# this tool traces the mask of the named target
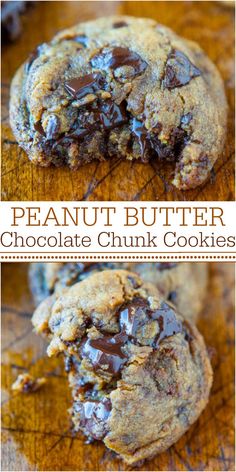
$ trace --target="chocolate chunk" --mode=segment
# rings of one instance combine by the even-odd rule
[[[150,151],[151,148],[154,148],[152,138],[145,126],[144,123],[136,118],[134,118],[132,122],[132,133],[137,137],[140,147],[141,154],[143,162],[144,160],[145,162],[145,157],[146,151]],[[160,144],[160,142],[157,137],[163,126],[159,123],[153,131],[154,132],[155,130],[155,138]]]
[[[106,422],[110,414],[111,410],[111,401],[107,397],[100,401],[93,400],[82,402],[75,402],[74,407],[75,411],[79,413],[80,417],[80,425],[84,430],[85,434],[94,438],[98,440],[103,439],[107,431]]]
[[[162,301],[161,307],[156,310],[151,309],[147,300],[137,297],[120,309],[119,314],[119,321],[122,332],[131,337],[135,337],[138,330],[152,320],[157,320],[159,327],[159,332],[157,337],[154,342],[154,347],[158,346],[161,340],[167,337],[182,331],[182,324],[177,319],[174,311],[169,305]]]
[[[201,71],[192,63],[184,53],[173,48],[167,59],[165,68],[164,77],[162,83],[164,87],[168,89],[172,89],[176,87],[180,87],[189,83],[191,79],[192,79],[201,75]]]
[[[175,156],[175,155],[172,148],[168,144],[164,144],[159,140],[157,136],[153,135],[150,139],[151,146],[157,155],[159,159],[168,161],[172,162],[176,160],[177,160],[177,156]]]
[[[103,129],[108,130],[115,128],[124,124],[128,122],[128,117],[126,109],[125,102],[123,102],[119,105],[118,105],[114,102],[111,100],[107,100],[103,103],[102,103],[95,116],[99,121],[101,124]]]
[[[172,162],[178,161],[181,155],[184,148],[188,141],[188,136],[185,130],[179,128],[175,128],[172,132],[170,136],[168,144],[165,144],[160,141],[156,135],[152,135],[150,139],[152,148],[156,153],[160,159]]]
[[[121,368],[127,360],[126,355],[123,353],[122,348],[127,340],[128,338],[125,334],[121,333],[113,336],[106,336],[96,339],[88,339],[83,345],[81,350],[82,356],[86,357],[90,360],[92,364],[95,369],[103,370],[113,375],[118,374]]]
[[[105,81],[104,77],[99,73],[91,73],[93,74],[88,74],[84,76],[75,78],[65,83],[65,88],[68,93],[75,99],[80,99],[87,95],[88,94],[93,94],[104,87]]]
[[[131,66],[134,70],[134,75],[140,74],[140,73],[144,72],[147,67],[147,63],[143,60],[141,58],[138,54],[132,51],[127,48],[120,47],[116,47],[111,50],[104,51],[94,56],[90,61],[92,66],[99,69],[103,69],[107,70],[109,68],[114,70],[120,67],[127,66]]]
[[[90,125],[89,127],[89,124],[87,128],[79,127],[76,128],[60,139],[59,143],[64,143],[68,139],[71,141],[79,141],[83,139],[86,135],[90,134],[92,130]]]
[[[88,41],[88,37],[86,35],[82,34],[77,36],[76,36],[72,38],[71,39],[76,42],[83,45],[85,47],[87,47]]]
[[[60,121],[59,117],[55,115],[51,115],[49,118],[47,125],[46,131],[46,135],[47,139],[55,139],[57,136],[60,130]]]
[[[137,289],[138,288],[140,287],[140,282],[137,281],[134,277],[130,276],[127,277],[127,278],[131,284],[133,288]]]
[[[34,126],[35,130],[39,132],[39,133],[45,137],[46,135],[46,134],[43,128],[40,120],[38,121],[34,124]]]
[[[85,379],[81,378],[80,378],[77,384],[76,392],[77,396],[79,394],[84,396],[85,398],[87,393],[90,399],[92,394],[94,385],[91,383],[86,381]]]
[[[178,333],[182,332],[182,324],[176,317],[174,310],[166,303],[162,302],[160,307],[152,313],[152,319],[158,320],[159,328],[159,333],[154,343],[155,347],[159,346],[160,342],[167,337],[171,336]]]
[[[185,130],[179,127],[174,129],[171,134],[168,144],[162,143],[158,137],[162,127],[161,123],[158,123],[155,129],[150,132],[146,129],[144,122],[134,118],[132,122],[132,132],[136,137],[139,143],[142,160],[145,162],[146,159],[149,159],[151,154],[150,151],[154,151],[160,159],[164,159],[170,161],[174,161],[178,159],[187,141],[187,134]],[[190,120],[190,116],[184,120]],[[147,150],[148,152],[148,157],[147,154]]]
[[[135,337],[137,332],[140,327],[144,325],[147,320],[146,316],[147,312],[151,312],[148,302],[143,298],[137,297],[130,302],[123,306],[119,312],[119,321],[121,330],[126,334],[131,337]]]
[[[124,21],[121,21],[117,22],[113,24],[113,28],[116,29],[128,26],[128,24]]]
[[[75,122],[71,131],[60,139],[55,142],[54,146],[60,145],[64,145],[69,144],[74,141],[81,141],[86,136],[94,133],[94,131],[99,129],[107,131],[122,125],[128,122],[128,117],[125,102],[122,102],[119,106],[111,100],[107,100],[105,101],[99,101],[94,105],[90,106],[86,106],[86,108],[89,113],[80,117],[77,122]]]
[[[134,135],[138,138],[139,146],[140,144],[141,155],[144,156],[146,148],[151,146],[148,140],[148,132],[144,125],[144,123],[134,118],[132,124],[132,131]]]

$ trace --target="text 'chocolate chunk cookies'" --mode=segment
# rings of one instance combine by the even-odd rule
[[[152,159],[173,163],[174,175],[170,174],[173,184],[180,189],[194,188],[205,181],[224,145],[227,109],[223,84],[217,70],[197,44],[179,37],[170,30],[152,20],[119,16],[114,16],[79,24],[56,35],[50,43],[40,45],[30,56],[28,61],[18,70],[12,82],[10,106],[10,119],[12,128],[19,143],[27,152],[31,161],[42,166],[55,165],[66,165],[74,169],[95,159],[102,161],[111,157],[148,162]]]
[[[45,335],[49,339],[48,356],[63,352],[73,397],[72,418],[75,431],[82,431],[89,441],[102,440],[106,446],[116,452],[129,464],[133,464],[165,450],[178,440],[197,418],[207,403],[212,380],[212,371],[203,339],[196,328],[176,312],[172,305],[161,300],[158,290],[152,284],[144,284],[138,275],[125,270],[105,270],[93,273],[84,280],[49,297],[40,304],[33,316],[33,323],[36,331]]]

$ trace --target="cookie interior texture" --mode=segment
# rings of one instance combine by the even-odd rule
[[[55,36],[50,43],[40,45],[16,73],[11,86],[10,115],[11,125],[18,142],[26,151],[33,162],[44,166],[65,164],[74,169],[95,159],[102,160],[112,157],[147,162],[152,158],[173,164],[174,172],[173,184],[180,189],[194,188],[204,182],[223,147],[225,134],[227,108],[223,84],[218,71],[197,44],[179,37],[169,29],[152,20],[129,17],[115,16],[83,23],[63,31]]]
[[[55,292],[60,292],[65,288],[75,284],[91,275],[91,273],[110,269],[114,270],[121,269],[125,269],[139,274],[144,282],[151,283],[157,287],[163,299],[171,302],[186,319],[196,322],[199,314],[203,309],[208,283],[208,267],[206,263],[197,264],[193,263],[131,263],[127,262],[121,263],[106,262],[98,263],[75,262],[73,263],[31,263],[29,277],[31,288],[34,298],[36,304],[40,303],[43,299]]]
[[[34,313],[33,322],[36,331],[44,334],[49,338],[48,356],[63,352],[73,396],[72,417],[75,430],[83,432],[90,441],[102,440],[106,446],[121,456],[127,463],[132,465],[167,449],[182,435],[197,418],[207,403],[212,380],[212,371],[203,339],[195,327],[176,312],[172,305],[162,301],[156,288],[150,284],[145,285],[137,274],[122,270],[108,270],[98,273],[94,273],[84,280],[64,290],[61,296],[55,294],[43,301]]]

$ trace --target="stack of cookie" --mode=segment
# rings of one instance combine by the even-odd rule
[[[40,302],[32,318],[35,330],[47,337],[49,344],[47,352],[51,356],[63,353],[73,398],[71,413],[75,431],[82,431],[89,441],[100,440],[131,465],[167,449],[183,434],[198,417],[207,403],[212,381],[212,371],[204,341],[194,324],[203,305],[207,286],[207,266],[203,264],[181,263],[47,263],[31,265],[30,274],[31,284],[36,303]]]

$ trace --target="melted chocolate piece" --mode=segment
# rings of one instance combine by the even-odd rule
[[[93,94],[104,87],[105,81],[104,77],[99,73],[91,73],[93,74],[88,74],[84,76],[75,78],[65,83],[65,88],[68,93],[74,98],[72,99],[80,99],[87,95],[88,94]]]
[[[148,132],[144,125],[144,123],[134,118],[132,124],[132,131],[133,133],[138,139],[142,156],[144,156],[145,152],[147,148],[150,148],[150,144],[149,139]]]
[[[122,333],[112,336],[106,336],[96,339],[88,339],[82,347],[82,354],[90,360],[95,370],[102,370],[114,375],[118,374],[122,366],[123,366],[127,359],[126,355],[123,353],[122,348],[124,344],[128,339],[128,336]]]
[[[35,130],[39,132],[41,135],[45,137],[46,135],[46,134],[43,128],[40,120],[38,121],[34,124],[34,126]]]
[[[128,122],[128,117],[125,102],[122,102],[119,106],[111,100],[103,101],[99,101],[94,105],[85,107],[89,112],[89,116],[83,114],[80,120],[78,117],[78,122],[75,122],[71,131],[67,134],[55,142],[54,146],[60,145],[64,145],[69,144],[74,141],[80,141],[88,135],[93,134],[95,130],[101,130],[108,131],[119,126],[121,126]]]
[[[160,149],[162,149],[162,154],[165,146],[161,144],[160,140],[158,139],[158,135],[161,131],[162,127],[161,123],[157,124],[157,127],[151,132],[155,131],[155,135],[152,136],[146,128],[144,122],[137,120],[135,117],[132,122],[132,132],[137,138],[140,146],[141,156],[144,163],[150,156],[145,157],[146,151],[150,152],[153,148],[157,153],[159,158],[161,155]]]
[[[152,319],[158,320],[159,328],[159,333],[154,343],[155,347],[158,347],[161,341],[166,338],[178,333],[182,332],[182,324],[176,317],[174,310],[171,306],[164,302],[162,302],[160,308],[152,313]]]
[[[143,60],[141,58],[138,54],[132,51],[127,48],[120,47],[116,47],[110,51],[102,52],[94,56],[90,61],[92,66],[99,69],[105,70],[109,68],[114,70],[120,67],[127,66],[131,66],[134,70],[134,75],[140,74],[140,73],[144,72],[147,67],[147,63]]]
[[[49,118],[46,131],[46,135],[47,139],[55,139],[57,136],[60,130],[60,121],[59,117],[55,115],[51,115]]]
[[[151,314],[151,311],[148,302],[144,299],[140,297],[137,297],[130,302],[123,306],[119,312],[119,321],[121,330],[126,334],[131,337],[135,337],[137,332],[139,328],[143,326],[147,320],[146,315],[149,311]]]
[[[164,76],[162,84],[163,84],[164,88],[171,89],[182,86],[188,84],[190,80],[201,75],[201,71],[191,62],[185,54],[180,51],[173,49],[168,56],[165,68]]]
[[[151,320],[157,320],[159,327],[159,332],[154,342],[153,347],[157,347],[161,340],[172,335],[182,331],[182,323],[177,320],[174,310],[167,303],[163,302],[158,310],[152,310],[149,305],[148,301],[140,297],[137,297],[130,302],[123,306],[119,312],[119,321],[122,332],[131,337],[136,337],[137,331],[144,326]]]
[[[75,411],[79,413],[80,417],[80,426],[83,428],[86,435],[91,436],[96,440],[103,439],[108,430],[107,431],[106,422],[110,414],[112,406],[110,399],[104,397],[101,401],[93,400],[82,402],[75,402],[74,407]]]
[[[91,397],[93,390],[94,385],[92,383],[85,381],[83,378],[78,381],[76,392],[77,396],[79,394],[84,396],[85,397],[86,397],[86,393],[91,400]]]
[[[108,130],[110,130],[122,125],[128,122],[128,117],[127,115],[125,103],[123,102],[119,105],[118,105],[114,102],[111,100],[107,100],[103,103],[102,103],[100,108],[98,108],[98,111],[95,116],[99,121],[101,124],[103,129]]]
[[[121,21],[117,22],[113,24],[113,28],[116,29],[128,26],[128,24],[124,21]]]
[[[164,144],[160,141],[156,135],[152,135],[150,138],[152,148],[156,153],[160,159],[172,162],[178,161],[181,155],[184,148],[188,141],[188,136],[185,130],[180,128],[175,128],[172,132],[168,144]]]
[[[143,162],[148,161],[151,156],[151,153],[155,152],[160,159],[164,159],[170,161],[174,161],[178,160],[179,156],[181,155],[182,151],[188,140],[188,136],[186,131],[180,127],[185,126],[190,122],[192,117],[191,112],[183,116],[179,127],[173,129],[169,140],[168,144],[162,143],[158,136],[162,128],[161,123],[158,123],[155,129],[150,132],[146,129],[144,122],[137,119],[138,118],[133,118],[132,123],[132,131],[133,135],[137,138],[140,148],[141,156]]]

